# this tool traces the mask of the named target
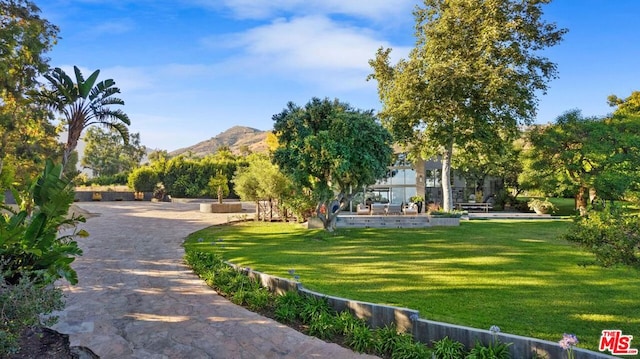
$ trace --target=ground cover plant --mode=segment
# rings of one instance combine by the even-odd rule
[[[423,318],[482,328],[498,325],[503,332],[556,341],[565,333],[576,333],[580,339],[580,347],[596,350],[602,329],[616,328],[629,333],[640,333],[640,310],[635,301],[640,285],[640,277],[636,269],[617,266],[610,268],[584,264],[593,263],[594,256],[559,238],[569,227],[570,221],[491,221],[463,222],[460,227],[416,229],[358,229],[340,230],[333,234],[318,230],[306,230],[295,224],[249,222],[209,228],[192,234],[185,244],[186,250],[210,251],[233,263],[289,279],[292,268],[305,287],[325,294],[416,309]]]

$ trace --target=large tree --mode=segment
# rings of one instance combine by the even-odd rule
[[[634,117],[584,118],[578,110],[572,110],[558,117],[554,124],[534,126],[527,131],[526,136],[527,143],[523,152],[524,170],[520,177],[521,184],[526,187],[540,189],[548,193],[560,194],[564,192],[574,193],[577,208],[584,216],[589,203],[594,201],[597,196],[603,199],[620,199],[628,190],[637,190],[640,184],[638,173],[640,166],[640,118]]]
[[[566,31],[542,20],[542,6],[551,0],[424,0],[423,6],[414,9],[416,37],[416,45],[407,60],[403,59],[393,66],[389,63],[391,49],[381,48],[370,62],[374,72],[370,77],[377,80],[379,95],[383,105],[380,115],[385,125],[389,127],[398,141],[416,147],[425,158],[438,156],[442,162],[443,206],[445,210],[452,210],[451,163],[455,149],[464,149],[473,141],[483,141],[485,151],[497,151],[510,144],[517,135],[519,124],[531,122],[536,113],[537,103],[536,95],[546,90],[548,81],[556,75],[556,65],[540,54],[540,50],[558,43]]]
[[[356,110],[346,103],[335,100],[313,98],[302,108],[290,102],[282,112],[273,116],[275,133],[278,139],[278,146],[273,155],[273,160],[283,172],[289,175],[297,187],[312,193],[317,204],[316,212],[326,230],[333,230],[336,216],[350,201],[352,193],[374,183],[378,179],[384,177],[390,164],[393,151],[391,147],[392,138],[388,131],[383,128],[371,111]]]
[[[94,124],[98,124],[118,132],[126,143],[129,138],[128,124],[130,126],[130,120],[126,113],[119,109],[112,109],[110,105],[124,105],[124,101],[114,95],[119,94],[120,90],[113,79],[109,79],[96,83],[100,70],[95,70],[86,80],[78,67],[74,66],[75,81],[60,68],[55,68],[52,72],[45,75],[50,84],[51,88],[43,91],[39,94],[39,100],[57,112],[63,115],[67,133],[67,139],[63,155],[63,167],[67,163],[71,152],[75,149],[84,129]]]
[[[134,169],[139,166],[142,159],[146,153],[146,147],[140,144],[140,134],[136,133],[130,134],[127,141],[122,140],[122,135],[111,130],[107,130],[97,127],[92,127],[87,130],[84,138],[86,145],[83,156],[81,161],[81,165],[92,170],[94,176],[112,176],[119,173],[126,172],[130,172]]]
[[[50,124],[49,113],[32,101],[27,94],[37,86],[37,78],[48,69],[48,58],[44,55],[56,44],[58,29],[46,20],[40,17],[40,9],[28,0],[0,0],[0,176],[8,163],[11,167],[11,172],[15,173],[15,180],[24,183],[26,178],[39,172],[44,163],[44,158],[58,152],[55,127]]]

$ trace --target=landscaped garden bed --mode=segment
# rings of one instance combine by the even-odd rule
[[[604,269],[590,264],[594,259],[591,255],[557,238],[568,227],[569,221],[487,221],[462,223],[460,227],[401,230],[361,229],[341,230],[332,234],[319,230],[306,230],[295,224],[266,223],[244,223],[215,227],[194,233],[185,244],[187,250],[211,251],[222,255],[225,260],[280,277],[288,277],[292,268],[306,288],[327,294],[363,301],[386,304],[418,310],[422,318],[485,329],[497,324],[506,333],[528,336],[557,342],[565,332],[576,333],[580,339],[580,347],[596,351],[601,330],[615,328],[631,334],[640,332],[640,309],[633,305],[640,283],[637,270],[621,267]]]

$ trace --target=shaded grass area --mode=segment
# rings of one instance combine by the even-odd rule
[[[331,234],[318,230],[306,230],[295,224],[269,223],[243,223],[209,228],[192,234],[185,244],[187,250],[194,249],[219,253],[227,260],[242,266],[286,278],[292,277],[287,270],[294,269],[304,286],[315,291],[357,300],[386,304],[419,310],[422,318],[487,329],[492,325],[498,325],[504,332],[554,341],[561,339],[563,333],[576,333],[580,340],[580,347],[596,350],[603,329],[619,329],[631,335],[640,334],[640,305],[637,299],[640,288],[640,274],[637,270],[623,267],[605,269],[592,265],[583,265],[593,260],[591,255],[557,238],[569,225],[570,221],[482,221],[478,222],[463,222],[460,227],[416,229],[348,229]]]

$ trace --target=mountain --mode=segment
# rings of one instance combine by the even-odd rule
[[[268,131],[263,131],[253,128],[241,126],[235,126],[209,139],[198,143],[194,145],[176,150],[169,153],[170,156],[176,156],[185,153],[191,152],[194,156],[203,157],[209,154],[215,153],[218,148],[222,146],[228,146],[234,154],[238,154],[244,146],[248,147],[252,152],[267,152],[268,148],[266,142],[266,138]]]

